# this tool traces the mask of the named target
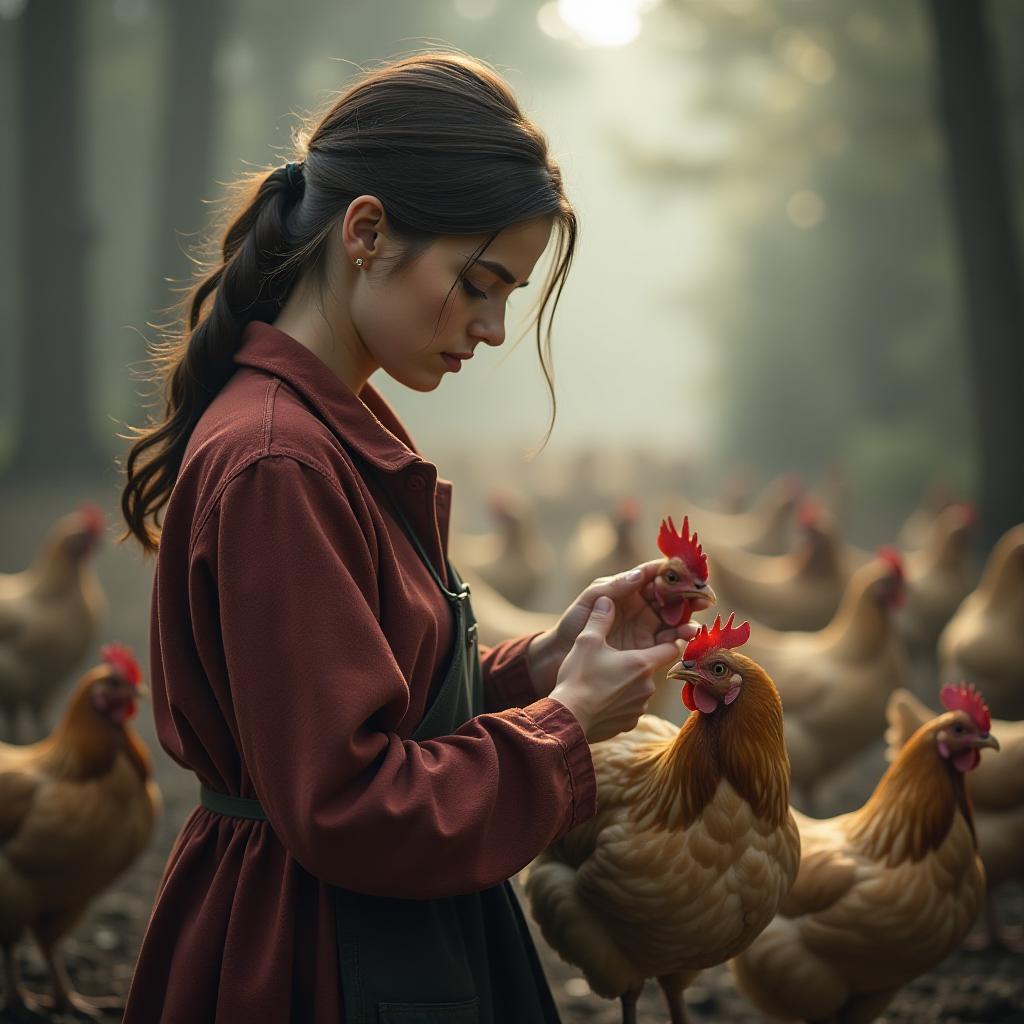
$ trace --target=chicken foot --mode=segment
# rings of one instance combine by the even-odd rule
[[[40,943],[40,947],[50,972],[54,995],[53,1007],[56,1011],[74,1015],[98,1022],[102,1021],[106,1013],[113,1010],[124,1011],[125,1001],[116,997],[86,997],[75,990],[68,975],[61,956],[53,945]]]
[[[974,951],[998,950],[1018,954],[1024,953],[1024,933],[1018,928],[1009,928],[1000,922],[991,890],[986,889],[985,903],[981,914],[983,929],[980,933],[976,932],[967,938],[964,943],[964,948]]]
[[[5,997],[0,1009],[6,1019],[21,1021],[46,1021],[50,1019],[44,1002],[26,991],[21,984],[13,944],[3,944],[5,983]]]

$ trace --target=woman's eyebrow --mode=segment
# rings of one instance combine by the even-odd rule
[[[515,282],[515,277],[511,273],[503,264],[493,261],[481,258],[477,258],[474,262],[483,266],[507,283],[511,284]],[[516,287],[520,288],[526,287],[530,282],[529,279]]]

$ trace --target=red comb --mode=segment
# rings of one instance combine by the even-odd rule
[[[799,507],[798,514],[798,520],[801,527],[805,529],[811,528],[817,526],[822,511],[822,507],[820,503],[812,499],[805,499]]]
[[[117,643],[111,643],[101,647],[101,659],[128,682],[134,685],[138,685],[141,679],[141,674],[139,666],[130,649],[124,645]]]
[[[732,649],[743,645],[750,638],[750,622],[744,622],[737,627],[732,627],[736,613],[732,613],[723,628],[720,616],[716,616],[715,622],[709,632],[706,625],[702,625],[699,633],[688,643],[683,655],[683,661],[695,661],[712,650],[723,648]]]
[[[991,727],[991,721],[990,712],[981,695],[971,683],[962,683],[958,686],[950,685],[944,686],[940,692],[940,701],[946,709],[951,711],[960,710],[966,711],[972,718],[982,733],[988,733]]]
[[[636,521],[639,517],[640,513],[640,506],[638,500],[632,497],[625,497],[619,502],[618,509],[618,518],[625,521],[632,522]]]
[[[668,558],[677,557],[681,559],[690,571],[704,581],[708,579],[708,569],[707,556],[703,552],[695,532],[690,537],[688,517],[684,517],[681,533],[677,533],[671,516],[662,521],[657,541],[659,549]]]
[[[97,536],[104,534],[106,522],[104,513],[95,503],[88,502],[82,504],[77,511],[84,521],[88,529]]]
[[[960,502],[957,506],[962,516],[965,526],[972,527],[976,525],[979,519],[979,515],[976,504],[969,502]]]
[[[905,576],[903,558],[900,552],[895,548],[891,546],[884,546],[877,551],[877,557],[888,564],[896,578],[901,582],[905,581]]]

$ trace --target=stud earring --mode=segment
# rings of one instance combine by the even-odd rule
[[[355,266],[358,267],[362,267],[364,262],[362,258],[360,257],[361,258],[356,258],[355,262]]]

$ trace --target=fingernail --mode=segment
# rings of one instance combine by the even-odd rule
[[[605,612],[611,611],[612,606],[612,602],[607,596],[602,596],[597,599],[594,606],[596,611]]]
[[[642,570],[638,568],[631,570],[625,574],[625,580],[632,583],[642,577]]]

